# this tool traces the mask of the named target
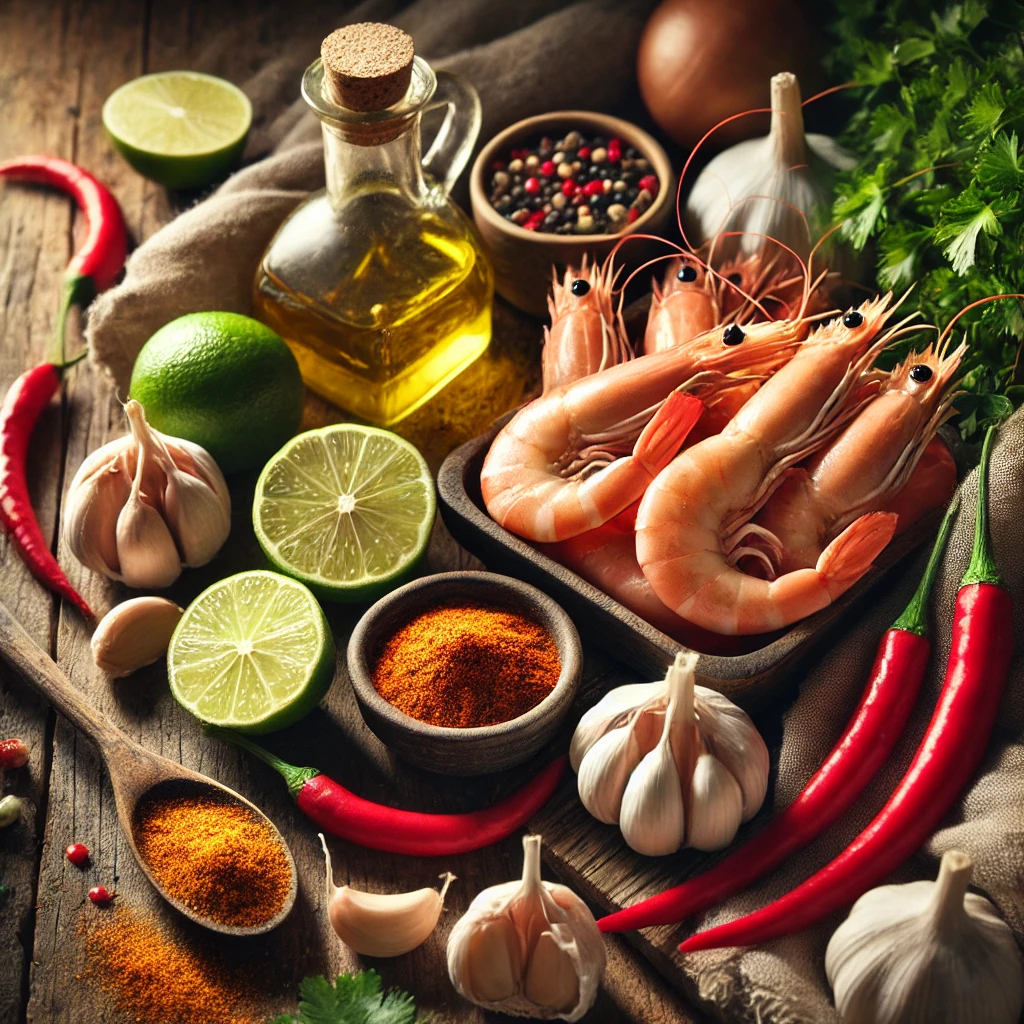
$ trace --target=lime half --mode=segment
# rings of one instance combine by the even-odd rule
[[[168,651],[168,672],[171,692],[180,704],[202,721],[255,734],[266,733],[288,726],[312,710],[328,691],[335,672],[335,644],[320,605],[306,587],[296,581],[268,571],[255,570],[228,577],[205,590],[186,610],[172,637]]]
[[[434,486],[428,466],[416,448],[398,436],[382,429],[352,424],[338,424],[305,433],[291,440],[268,462],[258,480],[254,499],[253,518],[256,535],[267,557],[277,569],[306,583],[323,599],[343,601],[371,600],[402,582],[413,573],[426,548],[435,514]]]
[[[220,179],[238,165],[252,119],[252,107],[246,95],[232,83],[213,76],[191,71],[170,71],[141,76],[123,85],[108,97],[102,109],[103,124],[115,145],[131,166],[145,176],[169,188],[198,188]]]

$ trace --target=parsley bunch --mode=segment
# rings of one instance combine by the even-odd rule
[[[299,1012],[297,1016],[281,1015],[270,1024],[416,1024],[416,1010],[412,996],[398,989],[393,989],[383,994],[381,977],[373,969],[339,976],[334,984],[322,976],[308,977],[301,982]]]
[[[910,302],[931,323],[943,328],[962,307],[989,295],[1024,292],[1024,49],[1024,5],[1013,0],[965,0],[947,5],[928,0],[831,0],[830,48],[825,61],[835,81],[856,81],[860,86],[850,92],[858,105],[839,139],[859,163],[838,177],[833,212],[845,238],[857,249],[874,252],[876,285],[879,290],[902,290],[917,283]],[[976,308],[958,322],[970,345],[962,366],[967,394],[956,400],[961,435],[970,440],[1024,402],[1024,370],[1019,361],[1024,336],[1024,305],[1007,299]]]

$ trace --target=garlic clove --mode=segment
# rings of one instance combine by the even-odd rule
[[[691,782],[690,804],[687,841],[689,846],[704,851],[718,850],[728,845],[733,839],[742,820],[743,810],[743,795],[738,782],[724,765],[715,756],[704,752],[697,758]]]
[[[98,625],[91,640],[91,648],[95,664],[110,677],[122,677],[156,661],[165,654],[172,634],[184,611],[173,602],[160,597],[146,596],[130,599],[116,606],[105,615]]]
[[[574,771],[578,772],[583,757],[596,741],[609,731],[626,723],[631,712],[644,705],[664,699],[664,684],[660,682],[629,684],[614,688],[582,716],[574,732],[570,747],[570,762]]]
[[[579,1001],[580,983],[571,955],[563,949],[552,932],[548,929],[540,934],[535,944],[525,976],[524,991],[527,999],[539,1006],[557,1013],[565,1013],[573,1010]]]
[[[118,517],[116,529],[116,539],[121,578],[129,587],[158,589],[169,586],[179,577],[182,566],[176,545],[160,513],[141,500],[137,492],[133,492]]]
[[[330,853],[322,832],[320,838],[325,857],[328,898],[328,917],[334,931],[345,944],[358,954],[379,957],[394,957],[409,952],[422,944],[434,930],[439,920],[448,887],[455,878],[450,872],[440,876],[443,881],[441,889],[426,888],[406,893],[371,893],[334,885]]]
[[[225,503],[211,487],[201,480],[177,469],[172,465],[168,471],[166,488],[164,492],[164,512],[186,566],[195,567],[205,565],[216,555],[226,540],[230,531],[230,502]]]
[[[621,832],[628,845],[637,852],[650,856],[666,855],[679,850],[686,837],[686,820],[680,776],[669,740],[669,734],[667,726],[662,740],[639,764],[630,777],[623,793],[619,818]]]
[[[72,554],[85,566],[110,578],[119,578],[120,566],[116,541],[116,527],[118,518],[130,494],[131,482],[124,451],[120,449],[90,474],[82,475],[81,470],[69,488],[65,503],[63,534],[64,540]]]
[[[591,815],[603,823],[614,824],[619,820],[621,803],[628,779],[642,758],[631,726],[627,725],[612,730],[600,738],[590,749],[581,761],[577,783],[580,800]]]
[[[477,1003],[493,1003],[512,998],[517,992],[522,971],[519,938],[514,926],[508,918],[501,917],[485,923],[475,930],[470,941],[470,953],[467,961],[468,975],[464,989],[456,984],[458,991]]]

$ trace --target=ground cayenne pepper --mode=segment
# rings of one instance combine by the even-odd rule
[[[86,933],[86,969],[77,977],[97,983],[129,1020],[154,1024],[257,1024],[266,1018],[250,1010],[261,981],[259,967],[230,968],[218,960],[167,935],[153,918],[123,905],[109,918],[97,924],[92,914],[84,919],[80,930]]]
[[[554,688],[561,670],[556,642],[545,628],[521,615],[484,605],[461,603],[435,608],[414,618],[387,642],[373,670],[373,683],[378,693],[398,709],[423,722],[444,727],[473,727],[497,724],[513,719],[540,703]]]
[[[157,881],[167,892],[205,918],[236,927],[254,927],[274,917],[283,907],[290,889],[291,875],[287,856],[272,830],[243,805],[209,799],[176,798],[154,800],[142,807],[136,826],[136,844]]]

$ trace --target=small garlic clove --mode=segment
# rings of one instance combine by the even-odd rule
[[[572,957],[559,943],[551,931],[547,929],[539,935],[533,949],[525,977],[524,993],[530,1002],[555,1013],[571,1012],[579,1002],[580,984]]]
[[[660,682],[629,684],[612,689],[582,716],[574,732],[570,747],[570,762],[573,770],[578,772],[583,757],[594,743],[609,731],[626,723],[632,711],[664,696],[664,685]]]
[[[467,962],[468,970],[464,989],[458,982],[455,987],[464,995],[477,1003],[496,1003],[513,997],[517,993],[522,972],[519,937],[511,920],[503,916],[481,924],[472,934]]]
[[[736,779],[720,761],[709,753],[702,753],[697,759],[692,777],[687,834],[687,845],[700,850],[711,851],[723,848],[731,842],[742,820],[743,810],[743,795]]]
[[[589,750],[581,761],[577,783],[580,800],[591,815],[603,823],[614,824],[619,820],[622,797],[630,776],[642,757],[631,726],[626,725],[610,731],[600,738]]]
[[[140,499],[138,493],[133,493],[119,515],[116,530],[117,547],[122,579],[129,587],[158,589],[169,586],[181,574],[182,565],[175,543],[160,513]]]
[[[131,489],[131,480],[123,447],[119,449],[89,474],[79,473],[69,488],[65,501],[63,532],[64,541],[73,555],[85,566],[110,578],[119,578],[120,567],[116,542],[116,524],[121,511],[128,499]]]
[[[172,466],[168,471],[167,486],[164,492],[164,513],[186,566],[195,567],[205,565],[216,555],[226,540],[230,531],[230,502],[225,503],[207,483]]]
[[[669,740],[669,733],[667,728],[660,743],[643,758],[630,777],[623,793],[619,818],[621,832],[628,845],[637,852],[650,856],[658,856],[673,853],[681,847],[686,837],[686,817],[680,778]]]
[[[172,634],[184,611],[173,602],[160,597],[146,596],[128,600],[112,608],[98,624],[91,641],[93,657],[96,665],[110,677],[122,677],[156,661],[165,654]]]

